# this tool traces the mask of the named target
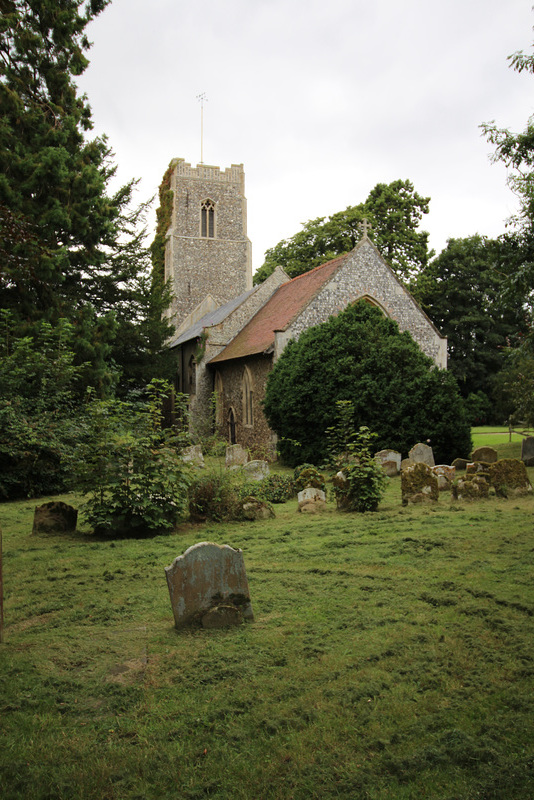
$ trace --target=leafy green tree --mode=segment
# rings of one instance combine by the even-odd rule
[[[147,337],[162,343],[166,334],[152,308],[160,301],[151,297],[142,276],[150,272],[150,261],[143,228],[144,204],[132,209],[133,180],[109,195],[107,186],[116,169],[106,137],[88,138],[92,127],[90,107],[85,96],[79,96],[74,79],[88,67],[86,53],[90,45],[85,32],[87,25],[104,9],[110,0],[0,0],[0,257],[0,306],[11,310],[18,321],[20,335],[31,335],[33,327],[42,319],[54,325],[62,318],[68,318],[76,330],[74,342],[77,363],[87,363],[86,377],[103,393],[112,389],[120,372],[137,371],[142,360],[137,350],[146,344]],[[125,347],[139,320],[150,332],[141,332],[133,349]]]
[[[266,389],[264,408],[270,425],[279,437],[279,449],[284,460],[292,466],[303,461],[324,463],[328,454],[329,441],[325,432],[336,423],[336,403],[340,400],[352,401],[354,409],[354,429],[366,426],[378,434],[377,449],[389,447],[406,453],[416,442],[430,440],[438,461],[447,463],[470,452],[470,429],[454,376],[450,373],[437,369],[406,332],[400,333],[396,323],[384,317],[379,310],[359,301],[336,317],[303,333],[298,341],[290,341],[270,374]]]
[[[87,493],[86,516],[96,533],[109,536],[136,536],[171,530],[184,515],[187,507],[190,470],[181,457],[180,450],[188,441],[186,430],[178,431],[163,427],[162,404],[172,387],[161,380],[153,380],[148,387],[148,397],[143,401],[134,403],[112,399],[91,401],[84,412],[85,440],[81,446],[77,466],[78,484]]]
[[[506,257],[502,255],[507,247],[501,240],[492,240],[476,235],[463,239],[450,239],[445,248],[420,275],[414,286],[414,293],[440,331],[448,339],[448,368],[456,378],[463,397],[482,392],[488,397],[492,397],[492,380],[502,367],[505,349],[518,340],[528,327],[522,296],[518,293],[506,293]]]
[[[73,328],[67,320],[60,320],[55,327],[43,321],[36,326],[33,337],[16,337],[10,313],[2,310],[0,318],[1,327],[0,348],[0,496],[6,499],[35,496],[64,490],[72,485],[72,467],[79,427],[75,422],[78,386],[82,379],[82,367],[75,367],[72,348]]]
[[[291,238],[266,251],[264,263],[254,276],[254,283],[259,283],[271,274],[277,265],[281,265],[290,277],[294,277],[353,249],[362,237],[361,224],[365,217],[372,227],[369,234],[399,276],[406,280],[425,267],[428,259],[428,233],[417,230],[423,215],[428,213],[430,199],[419,195],[410,181],[397,180],[389,184],[377,184],[363,204],[352,206],[327,218],[322,217],[309,221]]]

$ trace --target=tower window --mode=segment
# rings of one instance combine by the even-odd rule
[[[206,199],[201,204],[201,236],[204,238],[214,238],[215,234],[215,204],[211,199]]]

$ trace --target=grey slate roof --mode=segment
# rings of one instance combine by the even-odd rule
[[[180,334],[175,340],[171,341],[169,347],[172,348],[197,338],[201,336],[203,329],[220,323],[228,316],[259,287],[256,286],[214,310],[206,314],[189,328]]]

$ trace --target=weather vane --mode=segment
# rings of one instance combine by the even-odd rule
[[[206,94],[204,92],[197,95],[197,99],[201,105],[201,156],[200,163],[203,164],[203,115],[204,103],[208,101]]]

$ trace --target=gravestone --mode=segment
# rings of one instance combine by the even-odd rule
[[[234,445],[230,445],[226,447],[225,464],[226,468],[233,469],[242,466],[248,462],[248,452],[239,444]]]
[[[476,500],[489,497],[490,484],[483,475],[474,474],[469,477],[458,478],[452,485],[452,495],[455,500]]]
[[[326,510],[326,493],[320,489],[312,487],[308,487],[298,493],[297,497],[298,501],[298,510],[303,513],[317,513]]]
[[[497,451],[493,448],[488,446],[482,446],[473,450],[471,454],[471,459],[473,462],[478,461],[486,463],[494,463],[497,461],[498,457]]]
[[[527,467],[534,466],[534,437],[530,436],[523,439],[522,443],[521,452],[521,459]]]
[[[185,463],[189,463],[194,466],[203,468],[205,466],[203,454],[201,445],[192,445],[182,450],[182,458]]]
[[[532,487],[529,480],[524,462],[519,459],[501,459],[494,463],[488,465],[489,478],[491,485],[495,487],[497,494],[504,497],[527,494],[532,492]]]
[[[275,514],[271,506],[267,501],[252,496],[244,499],[242,506],[242,511],[244,519],[253,521],[274,518]]]
[[[390,477],[392,477],[400,472],[402,459],[401,454],[397,451],[386,449],[380,451],[375,454],[375,459],[379,462],[386,473]]]
[[[266,477],[270,474],[269,466],[267,461],[257,460],[247,462],[243,466],[243,470],[246,480],[251,481],[259,481]]]
[[[468,459],[458,458],[457,458],[453,460],[452,465],[457,470],[465,470],[467,466],[468,463],[470,463]]]
[[[438,487],[440,491],[449,491],[452,483],[455,478],[455,474],[456,470],[454,466],[444,465],[436,465],[432,469],[438,480]]]
[[[76,531],[78,511],[70,505],[60,501],[51,501],[35,508],[33,526],[33,534],[44,533],[61,533],[72,532]]]
[[[239,624],[245,619],[253,620],[253,615],[242,550],[209,542],[202,542],[188,548],[183,555],[177,557],[165,571],[176,628],[199,622],[205,627],[221,627],[222,623],[229,624]]]
[[[409,457],[415,464],[422,463],[427,465],[432,468],[435,464],[434,456],[432,449],[429,445],[422,443],[418,443],[409,451]]]
[[[410,503],[437,502],[439,495],[438,480],[431,467],[421,462],[405,469],[401,473],[401,490],[402,504],[406,505]]]

